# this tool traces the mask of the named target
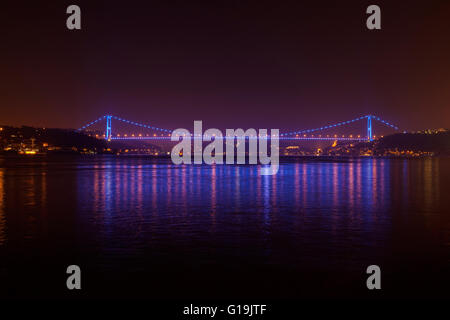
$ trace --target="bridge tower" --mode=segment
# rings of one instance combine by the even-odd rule
[[[106,117],[106,128],[105,139],[109,141],[111,140],[111,122],[112,116],[108,115]]]
[[[367,137],[369,141],[373,141],[372,130],[372,117],[373,117],[372,115],[368,115],[367,118]]]

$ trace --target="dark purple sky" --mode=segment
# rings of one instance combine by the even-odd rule
[[[50,127],[77,127],[104,114],[109,113],[162,127],[192,127],[193,120],[203,120],[206,127],[243,127],[292,129],[315,127],[331,122],[351,119],[371,112],[408,130],[450,126],[450,1],[423,0],[419,1],[266,1],[134,1],[35,1],[31,3],[7,0],[2,2],[1,14],[0,89],[1,123],[15,125],[23,124]],[[366,6],[377,3],[382,9],[382,31],[370,31],[365,28]],[[77,3],[82,9],[82,31],[66,30],[66,6]]]

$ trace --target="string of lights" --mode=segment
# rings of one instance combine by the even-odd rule
[[[107,116],[103,116],[99,118],[79,128],[78,131],[84,130],[85,129],[96,123],[101,120],[105,119],[106,117]]]
[[[155,130],[164,132],[171,133],[172,131],[167,129],[155,127],[155,126],[148,125],[135,122],[131,121],[115,116],[111,116],[113,119],[118,120],[123,122],[141,127]]]
[[[319,131],[336,127],[356,122],[357,121],[369,118],[370,117],[373,119],[377,120],[388,126],[393,128],[398,131],[398,127],[393,125],[382,119],[378,117],[370,115],[365,115],[367,116],[361,116],[361,117],[346,121],[341,122],[334,124],[324,126],[312,129],[310,129],[295,131],[282,134],[279,136],[287,136],[300,134],[311,133],[317,131]]]
[[[285,140],[295,139],[304,140],[331,139],[335,139],[336,137],[332,138],[326,137],[305,137],[306,134],[318,131],[324,130],[341,126],[353,123],[361,120],[368,119],[373,119],[378,121],[396,130],[400,129],[398,127],[384,120],[379,117],[371,115],[366,115],[350,120],[324,126],[312,129],[301,130],[285,133],[280,134],[280,139]],[[169,134],[173,131],[166,129],[157,127],[128,120],[116,116],[108,115],[104,115],[78,129],[80,131],[85,129],[104,119],[110,118],[129,124],[144,128],[151,129],[157,131],[164,132]],[[134,135],[131,137],[127,137],[126,135],[123,137],[110,137],[113,139],[166,139],[169,137],[144,137],[134,137]],[[360,136],[354,138],[350,136],[351,137],[345,138],[343,137],[338,139],[361,140],[366,139],[358,137]],[[297,136],[301,134],[305,134],[302,138]],[[297,137],[290,137],[294,135]]]

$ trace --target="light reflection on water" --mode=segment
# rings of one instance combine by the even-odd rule
[[[4,169],[0,167],[0,246],[5,242],[6,236],[5,223],[4,200]]]
[[[139,221],[153,223],[154,217],[159,216],[169,219],[182,216],[187,228],[189,224],[189,217],[227,215],[233,220],[233,213],[248,213],[251,220],[261,216],[265,225],[276,218],[275,214],[281,214],[290,222],[295,222],[296,214],[308,216],[314,214],[326,217],[326,223],[335,231],[339,221],[345,221],[348,225],[365,223],[367,229],[376,218],[385,219],[384,228],[389,228],[389,221],[392,217],[391,208],[419,205],[419,209],[427,214],[440,207],[439,159],[426,159],[417,161],[374,159],[359,159],[342,162],[310,162],[282,163],[278,175],[260,176],[258,166],[233,166],[227,165],[199,166],[176,166],[165,160],[151,160],[143,158],[116,159],[112,158],[82,159],[72,164],[75,170],[76,190],[68,190],[60,186],[68,193],[76,193],[79,216],[96,224],[132,223],[134,227]],[[47,173],[42,166],[28,166],[24,168],[14,168],[10,175],[0,168],[0,242],[4,242],[7,236],[6,232],[5,199],[8,193],[14,193],[19,207],[42,209],[47,203]],[[201,228],[206,229],[212,220],[206,219]],[[50,169],[50,179],[53,174]]]
[[[366,232],[376,232],[379,241],[385,241],[391,231],[393,215],[400,208],[410,208],[420,200],[419,211],[431,212],[439,209],[439,159],[427,159],[414,162],[401,160],[361,159],[342,162],[302,162],[281,164],[279,174],[272,176],[259,176],[257,166],[185,166],[176,166],[167,161],[152,162],[143,158],[98,160],[91,165],[84,163],[77,169],[77,203],[82,204],[78,214],[83,222],[103,226],[112,233],[103,235],[114,237],[118,234],[131,244],[138,244],[144,238],[134,238],[134,232],[138,227],[140,237],[146,237],[146,230],[153,229],[159,230],[161,234],[153,234],[152,238],[160,241],[175,228],[179,235],[185,234],[194,237],[213,230],[220,233],[228,232],[230,238],[244,237],[249,224],[256,234],[259,226],[266,233],[270,233],[272,228],[285,231],[294,238],[299,230],[293,230],[291,226],[302,224],[302,236],[319,228],[321,232],[329,232],[336,237],[342,237],[343,226],[356,234]],[[404,185],[412,177],[415,181]],[[309,225],[314,226],[311,230],[307,229]]]
[[[279,272],[301,269],[331,270],[335,268],[346,270],[359,270],[363,264],[379,261],[395,266],[401,272],[404,261],[420,264],[437,263],[441,269],[450,268],[450,202],[444,191],[450,189],[450,160],[442,158],[413,160],[383,159],[355,159],[330,161],[304,160],[282,163],[276,176],[260,176],[258,166],[206,165],[174,165],[167,159],[95,157],[83,158],[5,161],[0,164],[0,249],[16,250],[26,256],[29,249],[38,252],[64,244],[89,257],[90,262],[102,268],[115,268],[126,259],[159,261],[172,261],[175,255],[196,257],[189,263],[200,266],[230,266],[251,263],[276,267]]]

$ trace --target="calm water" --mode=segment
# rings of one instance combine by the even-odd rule
[[[168,159],[99,156],[86,157],[0,158],[0,295],[10,297],[86,297],[233,298],[248,297],[271,298],[322,297],[450,297],[450,158],[412,160],[358,159],[339,161],[298,160],[282,163],[279,173],[274,176],[259,176],[257,166],[173,166]],[[83,289],[76,293],[65,290],[65,268],[72,263],[82,268]],[[365,286],[367,265],[378,264],[382,271],[382,292],[368,292]]]

